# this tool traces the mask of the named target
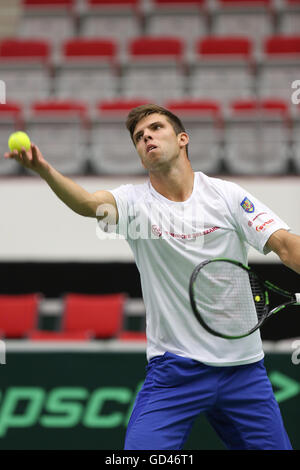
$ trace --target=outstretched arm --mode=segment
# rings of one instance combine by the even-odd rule
[[[112,223],[116,223],[118,215],[116,203],[114,197],[109,191],[98,191],[94,193],[90,193],[69,178],[64,176],[48,163],[37,146],[32,143],[30,150],[26,151],[25,149],[20,152],[15,151],[3,154],[5,159],[14,159],[22,166],[35,172],[41,176],[46,182],[56,195],[70,208],[75,212],[83,216],[89,217],[102,218],[104,214],[101,210],[101,206],[105,207],[106,214],[111,211]]]
[[[300,274],[300,236],[291,233],[286,230],[282,229],[273,233],[270,237],[267,243],[267,246],[278,255],[282,262],[288,267]]]

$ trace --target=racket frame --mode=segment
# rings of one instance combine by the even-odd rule
[[[215,258],[206,260],[195,267],[190,278],[189,289],[190,303],[195,316],[203,328],[213,335],[225,339],[240,339],[249,336],[261,327],[269,317],[278,312],[291,305],[299,305],[297,297],[298,294],[291,293],[275,285],[269,281],[263,281],[252,268],[236,260],[225,258]],[[208,264],[215,262],[228,262],[241,268],[254,276],[262,289],[264,293],[265,309],[265,313],[255,326],[248,331],[248,332],[241,335],[227,335],[216,331],[207,325],[204,321],[198,310],[194,296],[194,285],[200,270]],[[269,290],[290,299],[290,301],[282,304],[269,311]]]

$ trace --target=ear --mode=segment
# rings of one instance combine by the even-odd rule
[[[185,132],[180,132],[182,133],[178,134],[179,144],[181,148],[186,147],[187,144],[188,146],[189,140],[189,135]]]

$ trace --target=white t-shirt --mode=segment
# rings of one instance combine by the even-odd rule
[[[111,191],[117,203],[119,215],[118,225],[112,229],[127,240],[133,252],[140,275],[142,290],[146,311],[147,359],[163,354],[167,351],[211,365],[218,366],[238,365],[255,362],[263,358],[262,343],[259,330],[243,339],[229,340],[213,336],[201,327],[191,310],[188,287],[191,274],[196,265],[207,259],[219,257],[231,258],[247,264],[247,254],[250,245],[262,253],[267,254],[265,244],[272,233],[279,229],[289,230],[288,226],[268,208],[237,184],[208,176],[200,172],[195,172],[193,191],[189,199],[183,202],[174,202],[159,194],[152,186],[150,181],[139,185],[126,184]]]

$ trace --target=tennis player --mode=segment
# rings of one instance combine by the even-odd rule
[[[37,172],[48,184],[60,199],[76,212],[84,216],[95,217],[125,238],[133,251],[140,274],[147,321],[147,370],[145,382],[136,400],[128,426],[125,442],[125,450],[182,450],[196,417],[203,412],[227,449],[260,450],[291,450],[292,446],[286,432],[280,411],[264,366],[262,343],[259,331],[243,339],[227,340],[213,336],[202,328],[192,314],[188,292],[189,278],[195,266],[206,259],[218,257],[232,258],[246,264],[249,245],[264,254],[274,251],[286,266],[300,274],[300,237],[291,233],[289,227],[269,208],[235,183],[207,176],[201,172],[194,172],[188,157],[189,138],[179,118],[160,106],[146,105],[131,110],[127,120],[127,127],[142,163],[150,176],[146,183],[134,185],[126,184],[110,191],[101,191],[91,194],[70,179],[57,172],[44,158],[37,146],[33,144],[30,151],[6,153],[4,158],[13,158],[24,166]],[[106,212],[100,211],[104,204]]]

